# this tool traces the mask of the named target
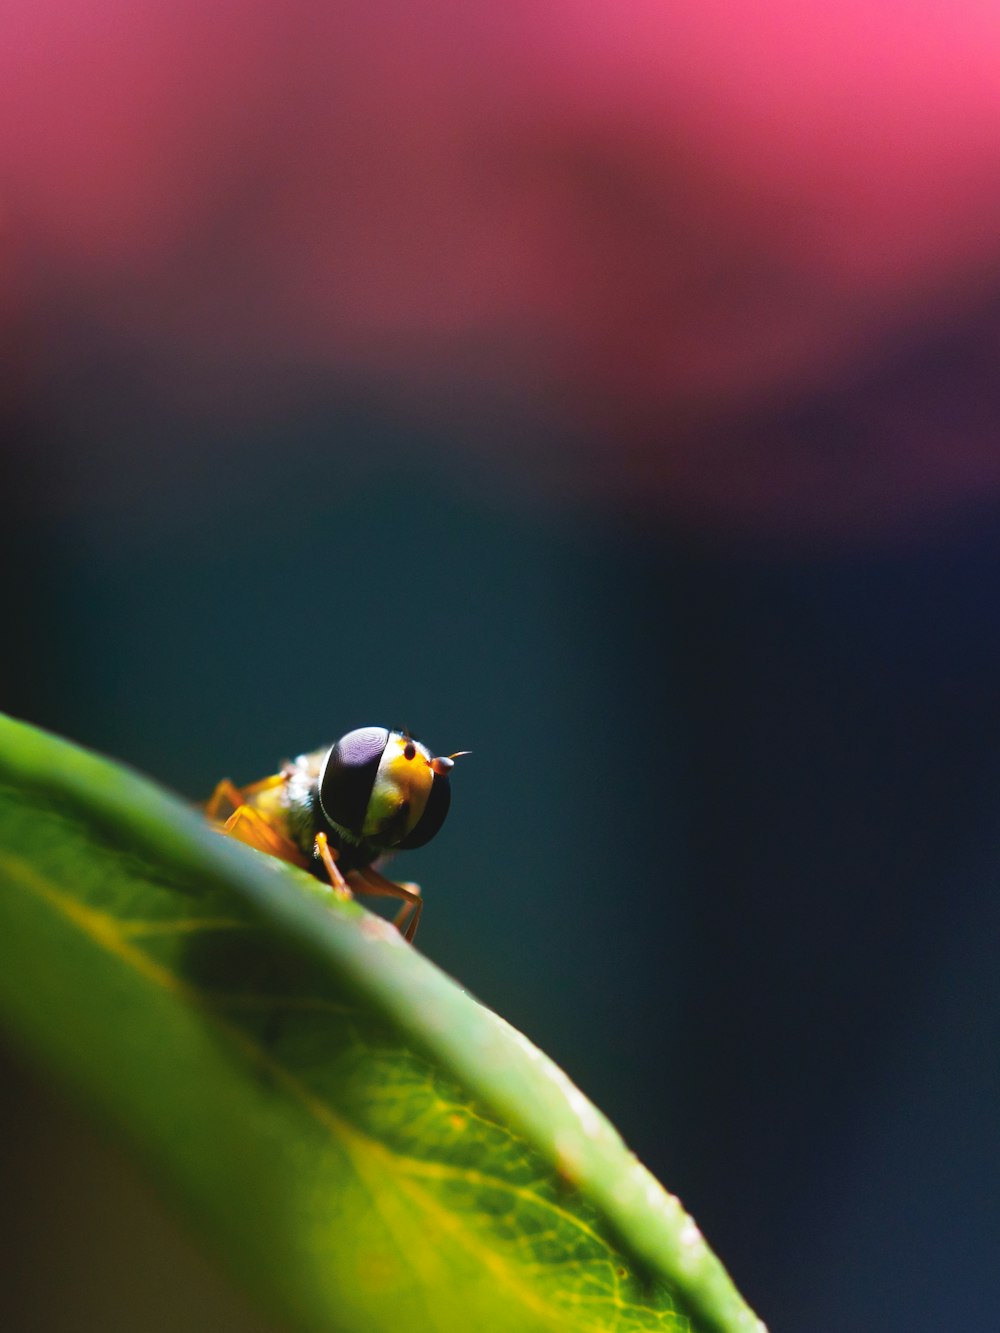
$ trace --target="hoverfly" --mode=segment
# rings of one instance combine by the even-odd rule
[[[423,904],[417,884],[393,882],[378,872],[372,863],[388,853],[423,846],[440,830],[450,806],[449,775],[455,759],[469,752],[437,757],[406,732],[366,726],[346,733],[331,747],[310,752],[284,764],[280,772],[239,789],[228,778],[220,781],[204,808],[206,816],[223,832],[250,846],[326,878],[335,892],[348,897],[354,892],[403,900],[394,922],[410,942],[415,935]]]

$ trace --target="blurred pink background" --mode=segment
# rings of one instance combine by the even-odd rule
[[[432,422],[447,421],[461,453],[503,464],[505,484],[665,511],[696,525],[842,534],[892,531],[995,494],[1000,478],[992,415],[934,413],[943,391],[967,399],[968,385],[928,388],[918,368],[888,392],[878,387],[902,357],[973,322],[984,393],[994,373],[1000,326],[1000,14],[993,5],[647,3],[361,4],[255,0],[219,5],[9,0],[0,52],[2,287],[7,393],[32,392],[58,372],[73,376],[81,327],[139,349],[143,384],[178,410],[213,411],[236,423],[333,384],[367,383]],[[786,421],[832,391],[853,404],[837,447]]]

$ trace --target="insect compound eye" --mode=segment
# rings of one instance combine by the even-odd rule
[[[366,727],[348,732],[333,746],[326,760],[318,788],[319,803],[323,813],[331,823],[360,838],[378,770],[390,733],[386,728]]]
[[[432,785],[422,814],[410,833],[397,845],[401,849],[413,849],[424,845],[432,839],[441,827],[449,810],[451,797],[450,784],[447,776],[435,772]]]

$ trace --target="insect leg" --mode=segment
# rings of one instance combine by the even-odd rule
[[[298,849],[269,824],[259,812],[249,805],[241,804],[225,822],[221,831],[258,850],[298,865],[303,865],[303,858]]]
[[[351,897],[352,893],[344,877],[336,863],[335,852],[331,849],[326,833],[322,831],[316,834],[315,843],[315,851],[322,861],[330,881],[331,887],[342,897]]]
[[[234,810],[243,806],[245,802],[244,795],[235,785],[232,781],[227,778],[219,782],[204,807],[205,816],[213,821],[219,819],[222,808],[227,802]]]
[[[239,788],[228,778],[220,781],[203,807],[206,817],[212,820],[222,820],[222,808],[227,805],[234,811],[243,806],[249,800],[260,793],[266,791],[287,781],[287,773],[281,772],[251,784],[243,788]]]
[[[411,881],[399,882],[390,881],[395,888],[409,890],[419,901],[419,906],[414,908],[412,899],[405,900],[392,922],[398,929],[406,918],[408,912],[414,912],[413,931],[409,936],[411,940],[416,930],[416,924],[422,911],[423,901],[421,894],[421,888],[419,884]]]
[[[415,884],[400,884],[389,880],[371,867],[367,867],[352,872],[352,877],[360,881],[359,891],[373,896],[390,897],[403,900],[403,905],[394,921],[398,929],[408,913],[412,913],[409,917],[404,936],[408,942],[413,940],[421,915],[423,904],[419,886]]]
[[[241,789],[242,796],[246,799],[250,799],[260,793],[281,785],[288,781],[289,771],[285,770],[261,779]]]

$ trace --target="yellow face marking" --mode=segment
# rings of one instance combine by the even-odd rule
[[[400,841],[410,833],[423,814],[435,776],[430,765],[432,757],[426,747],[406,736],[393,732],[383,752],[373,787],[362,832],[364,837],[375,838],[398,818],[399,808],[404,802],[408,804],[406,820],[398,825]],[[412,753],[413,758],[407,758],[407,753]]]

